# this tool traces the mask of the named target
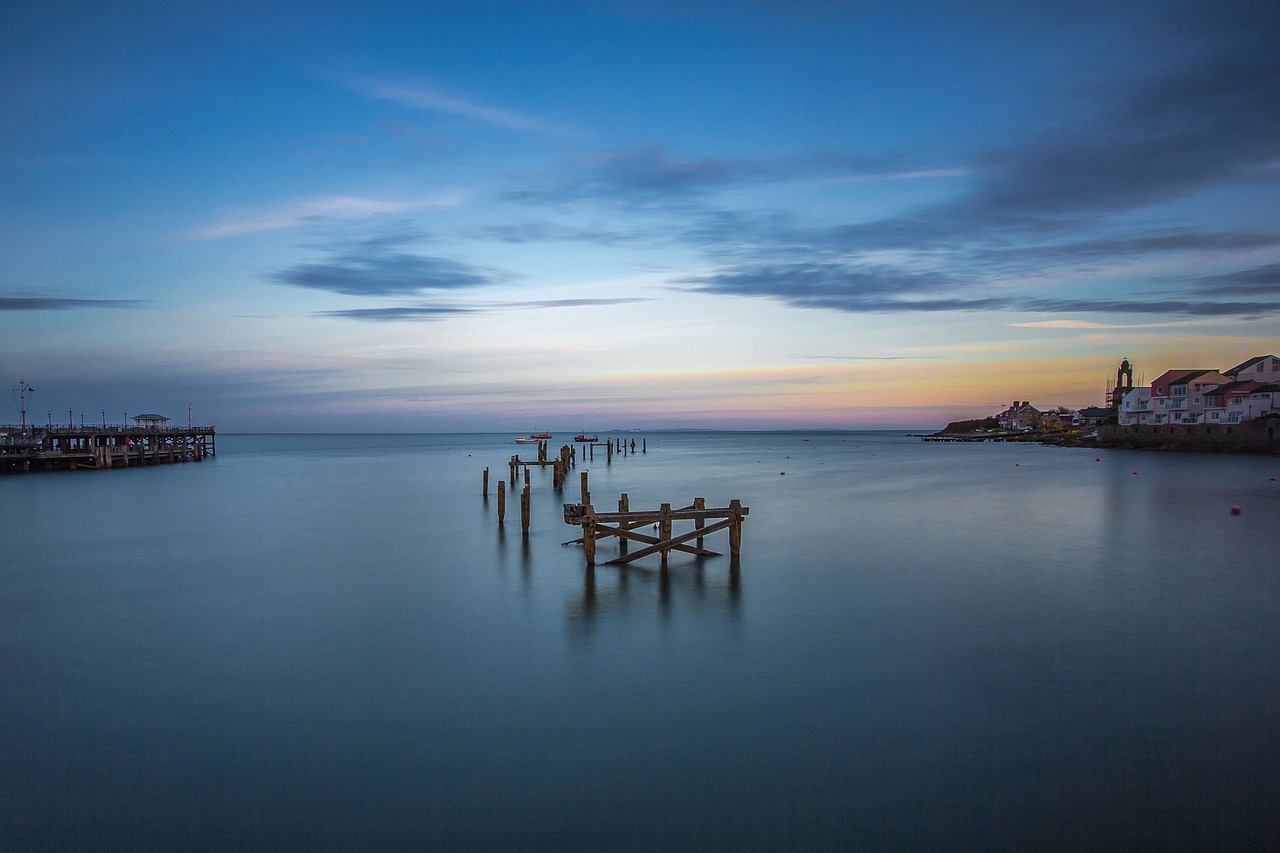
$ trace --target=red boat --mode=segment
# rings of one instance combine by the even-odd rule
[[[579,434],[574,437],[575,442],[598,442],[598,435],[592,435],[588,436],[584,434]]]

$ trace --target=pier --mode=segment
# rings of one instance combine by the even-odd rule
[[[132,426],[0,426],[0,473],[101,469],[203,461],[208,456],[216,456],[216,431],[214,426],[168,427],[154,423]]]
[[[690,505],[676,509],[664,502],[657,510],[639,511],[626,510],[627,498],[625,493],[620,500],[619,512],[596,512],[591,504],[567,504],[563,506],[565,524],[582,526],[584,536],[564,544],[582,544],[587,565],[595,565],[597,541],[610,537],[618,537],[620,544],[620,555],[607,561],[606,565],[623,564],[658,553],[665,568],[669,552],[673,550],[701,557],[722,555],[702,547],[705,535],[722,530],[728,530],[730,552],[735,559],[740,553],[742,524],[750,509],[733,499],[726,508],[707,508],[703,498],[698,498]],[[678,520],[693,521],[693,529],[680,534],[673,534],[673,523]],[[637,528],[657,525],[658,536],[635,532]],[[627,542],[636,542],[646,547],[628,552]],[[709,525],[708,519],[721,519]]]

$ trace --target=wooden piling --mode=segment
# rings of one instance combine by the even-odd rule
[[[509,481],[513,489],[516,485],[517,469],[517,465],[516,461],[518,457],[514,454],[510,459],[509,466],[510,464],[510,474]]]
[[[647,438],[642,438],[642,453],[647,453]]]
[[[595,566],[596,548],[596,528],[592,508],[587,504],[585,507],[586,515],[582,525],[583,529],[583,543],[586,566]]]
[[[531,503],[531,488],[526,477],[526,483],[521,495],[521,526],[522,536],[527,538],[529,534]]]
[[[581,503],[584,505],[590,505],[591,501],[588,483],[588,471],[584,471],[580,473],[581,495]]]
[[[701,531],[705,526],[705,515],[699,514],[695,516],[694,523],[695,529]],[[693,504],[695,510],[705,510],[705,498],[701,497],[696,497]],[[704,547],[704,537],[700,534],[696,540],[696,546],[700,549]]]
[[[741,535],[743,516],[741,504],[739,500],[735,499],[730,501],[729,507],[731,523],[729,529],[729,542],[731,555],[736,555],[740,554],[741,546]]]
[[[505,495],[505,491],[506,481],[499,480],[497,486],[497,514],[499,526],[503,526],[506,506]]]
[[[483,473],[482,497],[486,498],[488,497],[489,475],[489,468],[485,467]]]
[[[671,540],[672,532],[672,508],[670,503],[664,503],[660,505],[659,514],[659,539],[660,543],[667,543]],[[665,548],[661,551],[661,564],[664,569],[667,567],[667,562],[669,550]]]
[[[607,463],[611,464],[613,453],[613,449],[614,445],[612,439],[606,443],[606,447]]]
[[[625,513],[629,512],[629,497],[627,493],[622,493],[618,502],[618,509],[619,513]],[[624,555],[628,553],[628,548],[629,540],[624,537],[620,537],[619,544],[619,553]]]

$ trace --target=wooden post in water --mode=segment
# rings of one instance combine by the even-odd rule
[[[526,482],[521,494],[521,526],[522,536],[527,538],[529,534],[531,502],[531,487],[526,477]]]
[[[515,487],[517,480],[516,464],[517,456],[513,455],[510,460],[510,476],[509,480],[512,488]]]
[[[482,496],[487,499],[488,496],[489,474],[489,468],[485,467],[483,473]]]
[[[731,555],[736,556],[740,554],[741,544],[741,535],[743,515],[740,501],[736,499],[730,501],[729,508],[731,515],[731,524],[729,528],[729,542]]]
[[[624,513],[629,512],[629,497],[627,493],[622,493],[618,502],[618,509],[619,513]],[[619,546],[620,554],[624,555],[628,553],[628,548],[629,540],[625,537],[619,536]]]
[[[701,497],[696,497],[693,504],[695,510],[700,510],[705,509],[705,498]],[[705,515],[697,515],[695,518],[695,528],[701,530],[705,525]],[[699,535],[696,540],[696,546],[701,550],[704,546],[704,537]]]
[[[642,453],[647,453],[647,438],[642,438]]]
[[[580,473],[581,493],[581,503],[584,505],[590,505],[591,501],[588,483],[588,472],[585,471]]]
[[[497,486],[497,514],[499,526],[503,526],[506,506],[505,495],[505,491],[506,481],[499,480]]]
[[[611,464],[613,453],[614,444],[612,439],[606,443],[607,463]]]
[[[660,543],[670,542],[672,533],[672,518],[671,520],[672,509],[670,503],[664,503],[660,505],[659,516],[659,537]],[[667,567],[668,551],[666,548],[661,551],[661,564],[664,569]]]
[[[588,445],[589,451],[589,461],[594,461],[594,443]]]
[[[594,566],[596,553],[596,533],[594,517],[594,512],[588,504],[585,508],[586,512],[586,519],[583,524],[583,543],[585,559],[587,566]]]

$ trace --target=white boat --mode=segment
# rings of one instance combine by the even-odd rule
[[[524,444],[536,444],[540,442],[540,439],[533,437],[523,436],[515,437],[515,443]]]

